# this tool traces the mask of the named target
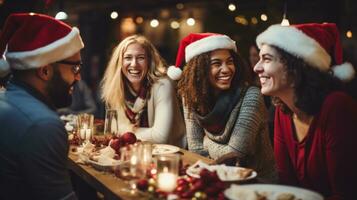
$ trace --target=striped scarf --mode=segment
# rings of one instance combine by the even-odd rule
[[[148,90],[145,83],[145,86],[141,87],[139,92],[138,95],[136,94],[130,86],[128,86],[125,95],[125,106],[126,106],[125,110],[125,114],[128,119],[129,119],[130,123],[134,125],[136,127],[148,127],[148,119],[147,108]]]

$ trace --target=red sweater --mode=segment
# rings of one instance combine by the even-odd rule
[[[305,139],[299,143],[295,136],[293,123],[291,117],[285,114],[277,107],[275,117],[275,126],[274,149],[279,176],[281,183],[310,189],[319,192],[328,199],[357,199],[357,154],[357,115],[357,102],[343,92],[331,92],[326,98],[319,113],[315,115]]]

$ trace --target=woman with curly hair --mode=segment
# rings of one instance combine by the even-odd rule
[[[341,85],[336,77],[344,81],[350,80],[355,75],[352,66],[348,63],[342,64],[342,52],[337,28],[335,24],[323,23],[325,24],[303,24],[292,26],[273,25],[257,37],[257,43],[260,49],[260,60],[253,70],[259,75],[262,93],[273,97],[274,102],[277,106],[275,116],[275,125],[274,148],[280,183],[298,186],[318,191],[328,199],[356,199],[351,183],[357,179],[357,156],[350,156],[357,146],[357,103],[350,96],[338,90]]]
[[[143,36],[138,35],[134,35],[126,38],[115,48],[102,81],[102,98],[106,104],[107,108],[118,110],[119,133],[130,131],[135,133],[138,139],[155,143],[167,143],[179,146],[183,145],[183,137],[185,134],[185,129],[184,122],[177,99],[173,83],[166,76],[166,64],[152,43]]]
[[[258,176],[262,182],[274,182],[276,175],[276,171],[274,165],[273,151],[269,139],[266,112],[262,96],[258,88],[250,85],[250,80],[247,76],[248,70],[238,54],[235,42],[225,35],[209,33],[201,33],[197,34],[190,34],[181,41],[176,62],[176,66],[180,66],[184,57],[187,64],[184,66],[182,77],[178,84],[178,92],[183,99],[184,113],[189,150],[204,155],[221,162],[230,160],[234,160],[234,164],[244,167],[252,168],[258,172]],[[178,67],[175,72],[170,68],[168,74],[170,76],[177,75]]]

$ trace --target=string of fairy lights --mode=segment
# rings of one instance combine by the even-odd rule
[[[123,21],[127,21],[125,22],[128,23],[134,22],[137,24],[141,24],[144,22],[144,18],[141,16],[139,16],[134,18],[133,20],[130,16],[131,20],[125,17]],[[179,29],[181,25],[180,26],[180,21],[177,19],[171,19],[170,22],[170,27],[173,29]],[[160,24],[160,19],[158,18],[154,18],[150,19],[147,20],[150,20],[149,23],[152,28],[157,28]],[[186,19],[185,18],[185,23],[189,26],[194,26],[196,23],[196,21],[194,17],[191,16]],[[113,20],[115,20],[119,17],[119,13],[116,11],[112,11],[110,14],[110,18]],[[176,5],[176,7],[178,10],[182,10],[184,8],[184,4],[180,3]]]
[[[126,25],[121,27],[129,27],[129,29],[134,26],[142,24],[148,20],[151,28],[155,28],[159,27],[162,21],[167,19],[161,19],[157,17],[149,18],[146,19],[142,16],[135,17],[127,17],[120,20]],[[262,23],[266,22],[270,19],[266,13],[261,13],[259,18],[255,16],[248,18],[243,15],[236,15],[233,20],[238,24],[245,26],[250,24],[255,25],[259,23],[259,21],[264,22]],[[169,19],[169,24],[172,29],[179,29],[182,25],[182,23],[186,23],[186,25],[191,26],[195,26],[196,20],[191,12],[188,17],[182,18],[181,19],[173,18]],[[290,23],[287,17],[287,7],[288,9],[287,1],[285,1],[284,6],[283,15],[281,25],[289,27]],[[60,8],[59,12],[55,15],[55,19],[64,20],[68,19],[68,14],[64,11],[63,4],[59,6]],[[227,10],[230,12],[235,12],[238,8],[238,3],[231,3],[233,2],[227,4]],[[111,11],[109,16],[111,20],[116,20],[120,17],[118,11]],[[183,11],[186,6],[182,3],[177,3],[176,7],[178,11]],[[346,38],[352,38],[353,36],[352,30],[348,29],[346,32]]]

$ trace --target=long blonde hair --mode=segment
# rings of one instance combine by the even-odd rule
[[[101,88],[102,92],[101,97],[104,102],[108,108],[115,109],[123,109],[125,105],[125,100],[124,96],[125,92],[125,88],[124,85],[125,83],[122,72],[123,55],[129,45],[135,43],[139,44],[144,48],[147,55],[149,65],[148,68],[149,68],[146,76],[149,87],[161,77],[166,76],[166,72],[167,66],[165,61],[160,55],[157,50],[151,42],[143,36],[139,35],[133,35],[126,38],[121,42],[117,46],[114,50],[106,69],[103,79],[101,82]]]

